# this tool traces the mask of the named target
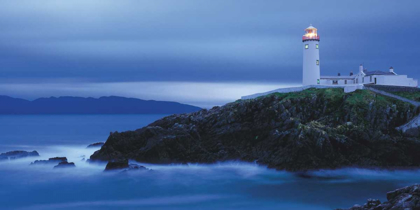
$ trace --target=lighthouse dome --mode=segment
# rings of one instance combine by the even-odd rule
[[[313,24],[310,24],[310,26],[304,30],[313,29],[317,29],[311,25]]]

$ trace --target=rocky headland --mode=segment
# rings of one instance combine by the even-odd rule
[[[351,93],[346,93],[341,89],[309,89],[301,92],[289,93],[278,93],[250,100],[239,100],[221,107],[217,107],[188,114],[171,115],[135,131],[112,133],[104,145],[90,157],[92,161],[108,161],[130,159],[142,162],[165,164],[170,163],[212,163],[220,161],[238,160],[258,163],[272,168],[293,171],[299,171],[324,168],[357,167],[420,167],[420,141],[418,136],[409,136],[395,129],[409,121],[419,113],[418,108],[410,104],[366,90],[361,90]]]
[[[379,200],[373,199],[368,199],[364,205],[355,205],[348,209],[336,209],[339,210],[395,210],[399,209],[406,210],[413,210],[420,209],[420,185],[414,185],[392,191],[387,193],[387,201],[382,204]]]

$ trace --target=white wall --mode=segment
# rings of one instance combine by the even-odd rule
[[[328,80],[326,79],[321,79],[321,81],[320,85],[333,85],[333,80],[329,79]],[[345,82],[345,80],[338,80],[338,85],[346,85]],[[352,80],[347,80],[347,85],[354,84],[356,83]],[[335,85],[337,85],[336,83]]]
[[[332,80],[327,80],[321,79],[320,81],[320,85],[332,85]]]
[[[418,82],[412,78],[408,78],[407,75],[378,75],[374,76],[377,78],[377,83],[375,84],[382,85],[401,86],[417,87],[418,86]]]
[[[319,41],[313,40],[309,40],[311,41],[307,41],[303,42],[303,85],[316,85],[318,81],[319,78],[320,80],[320,65],[317,65],[316,62],[319,58],[319,49],[315,49],[317,44],[319,45]],[[306,45],[308,45],[308,49],[305,48]]]

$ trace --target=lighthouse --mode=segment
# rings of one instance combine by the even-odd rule
[[[320,71],[319,48],[319,44],[320,38],[317,32],[317,29],[311,25],[305,29],[305,34],[302,38],[303,46],[303,85],[315,85],[320,84]]]

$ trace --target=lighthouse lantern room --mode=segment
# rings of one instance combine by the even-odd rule
[[[305,34],[302,38],[303,46],[303,85],[315,85],[320,84],[320,69],[319,48],[319,44],[320,38],[318,34],[317,29],[311,25],[305,29]]]

